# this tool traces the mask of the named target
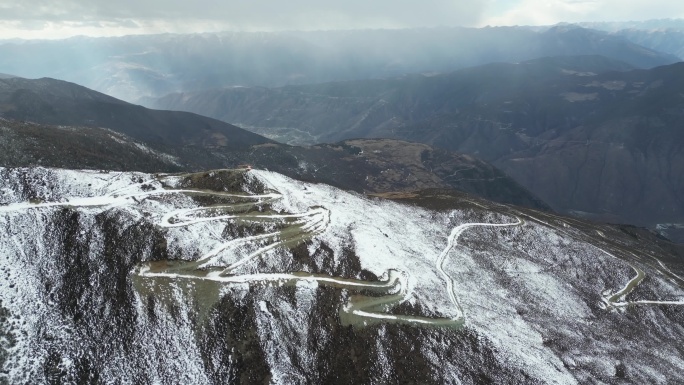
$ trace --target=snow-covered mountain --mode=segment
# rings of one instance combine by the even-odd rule
[[[484,383],[568,384],[583,383],[672,383],[684,381],[684,260],[674,245],[636,228],[601,225],[464,196],[450,197],[412,197],[418,205],[366,197],[321,184],[308,184],[271,172],[256,170],[226,170],[182,175],[31,169],[0,169],[0,305],[0,383],[214,384],[233,383],[440,383],[461,384]],[[439,200],[446,210],[424,209]]]

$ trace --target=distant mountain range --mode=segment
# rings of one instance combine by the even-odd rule
[[[621,36],[629,40],[637,43],[645,47],[663,52],[668,52],[677,56],[680,60],[684,60],[684,30],[648,30],[628,29],[626,30],[621,30],[614,33],[615,36]]]
[[[408,191],[427,188],[455,189],[501,202],[548,210],[543,202],[492,165],[470,156],[456,154],[421,144],[390,140],[358,140],[306,148],[281,144],[223,122],[186,112],[152,110],[127,103],[71,83],[50,79],[31,80],[15,78],[0,80],[0,129],[0,166],[9,167],[38,166],[156,172],[195,171],[248,164],[277,171],[297,178],[334,185],[349,190],[373,193],[393,191]]]
[[[572,25],[561,25],[538,32],[526,27],[465,28],[257,33],[232,33],[132,36],[116,38],[88,38],[82,37],[56,41],[31,41],[0,44],[0,71],[28,78],[52,77],[75,82],[127,101],[145,101],[144,97],[157,97],[173,92],[183,92],[230,86],[276,86],[334,81],[393,77],[409,73],[441,73],[492,62],[518,62],[546,56],[601,54],[642,69],[676,62],[680,58],[643,47],[621,37]]]
[[[659,223],[684,223],[684,133],[681,129],[684,124],[684,63],[644,70],[633,70],[625,63],[597,56],[538,59],[517,64],[500,63],[460,70],[449,74],[430,76],[416,75],[384,80],[331,83],[270,89],[262,88],[229,89],[171,95],[156,101],[156,107],[190,110],[252,128],[256,132],[293,143],[322,142],[361,137],[387,137],[416,141],[477,156],[498,166],[557,210],[608,220],[655,226]]]
[[[669,18],[667,19],[657,19],[634,21],[623,21],[601,22],[582,22],[575,24],[582,27],[599,30],[610,32],[616,32],[624,30],[648,30],[653,31],[657,30],[666,31],[684,31],[684,19],[675,19]]]
[[[613,36],[624,38],[632,42],[656,51],[668,53],[677,56],[680,60],[684,60],[684,19],[662,19],[637,22],[590,22],[578,24],[584,27],[608,32]]]
[[[432,119],[439,115],[451,115],[455,119],[463,119],[462,109],[480,106],[502,99],[506,105],[503,113],[507,116],[517,113],[520,102],[513,99],[521,96],[535,97],[544,92],[554,92],[554,99],[564,100],[557,88],[579,86],[581,90],[592,90],[581,85],[599,73],[634,69],[629,64],[599,56],[573,56],[536,59],[518,64],[494,63],[440,75],[409,75],[397,78],[342,82],[274,88],[250,87],[216,89],[190,93],[171,94],[148,103],[155,108],[190,111],[234,123],[283,142],[298,144],[325,142],[361,137],[397,137],[403,135],[414,135],[426,143],[433,140],[424,136],[425,132],[404,132],[400,135],[396,133],[397,128]],[[441,142],[440,146],[451,147],[459,143]],[[580,104],[569,104],[573,107],[584,107]]]

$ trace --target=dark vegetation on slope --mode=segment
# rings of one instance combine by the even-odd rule
[[[106,127],[157,148],[163,149],[167,146],[188,146],[219,147],[231,150],[245,149],[252,145],[270,142],[268,139],[223,122],[194,114],[184,112],[152,110],[125,102],[72,83],[46,78],[34,80],[20,78],[0,79],[0,116],[9,119],[56,125]]]
[[[11,351],[15,344],[15,338],[11,331],[12,331],[11,320],[11,313],[7,309],[3,307],[0,301],[0,367],[4,367]],[[9,385],[7,379],[0,375],[0,385]]]
[[[302,180],[328,184],[350,190],[361,192],[408,191],[427,188],[451,188],[482,196],[494,201],[541,209],[548,209],[547,205],[499,170],[491,165],[471,156],[454,153],[422,144],[388,139],[355,139],[332,144],[324,144],[308,147],[300,147],[270,144],[255,146],[247,158],[255,165],[285,174]]]
[[[157,172],[161,171],[174,172],[184,170],[178,159],[166,154],[155,151],[132,140],[128,137],[117,132],[102,128],[63,126],[49,126],[9,120],[0,120],[0,166],[9,167],[43,166],[72,169],[131,170],[147,172]]]
[[[9,120],[0,120],[0,165],[7,167],[37,166],[82,169],[157,172],[196,171],[215,168],[231,168],[244,164],[280,172],[295,178],[334,185],[341,188],[362,192],[375,192],[443,187],[454,188],[484,196],[497,201],[545,209],[546,205],[496,168],[475,158],[432,148],[426,145],[392,140],[360,140],[310,147],[299,147],[270,143],[237,149],[214,146],[185,145],[179,146],[146,144],[110,129],[90,127],[52,126]]]

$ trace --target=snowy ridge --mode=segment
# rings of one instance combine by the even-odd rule
[[[453,281],[445,271],[443,267],[445,260],[449,253],[456,245],[458,237],[467,229],[471,227],[502,227],[522,225],[523,221],[518,218],[518,221],[514,223],[469,223],[456,226],[451,232],[448,239],[448,243],[444,250],[442,251],[437,259],[436,266],[440,273],[444,278],[447,284],[447,292],[451,301],[459,310],[462,314],[462,311],[453,288]]]
[[[403,375],[431,383],[478,383],[484,376],[497,383],[614,383],[618,377],[629,383],[669,383],[683,380],[684,356],[678,342],[684,338],[680,263],[634,250],[631,254],[600,240],[611,236],[603,226],[596,241],[565,218],[478,201],[469,209],[438,212],[342,191],[329,186],[303,183],[269,171],[248,171],[244,179],[264,186],[263,191],[217,191],[183,186],[181,176],[37,169],[0,169],[0,274],[0,306],[10,314],[0,325],[0,359],[7,352],[0,377],[12,383],[84,382],[125,383],[232,383],[262,381],[267,373],[270,383],[328,382],[346,375],[360,382],[400,382]],[[352,358],[357,365],[344,371],[334,365]],[[410,357],[414,365],[403,365],[400,357]]]

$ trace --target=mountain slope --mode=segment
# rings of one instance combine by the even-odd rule
[[[308,147],[275,146],[271,144],[253,147],[252,151],[244,158],[256,166],[263,167],[299,179],[332,185],[344,189],[368,193],[376,193],[396,191],[411,191],[429,188],[449,188],[472,194],[501,203],[507,203],[544,210],[550,209],[546,204],[494,166],[470,156],[449,152],[422,144],[388,139],[357,139],[330,144],[324,144]]]
[[[49,167],[106,170],[136,170],[148,172],[171,171],[180,171],[186,169],[185,161],[171,155],[154,150],[119,133],[108,129],[88,127],[50,126],[7,120],[0,120],[0,164],[4,167],[21,167],[42,165]]]
[[[670,243],[626,228],[594,224],[459,196],[454,209],[436,211],[352,194],[326,186],[299,182],[268,171],[220,171],[172,176],[135,173],[100,173],[37,169],[0,169],[0,269],[6,278],[0,281],[1,312],[0,378],[10,383],[92,382],[193,383],[511,383],[573,384],[590,382],[663,384],[681,382],[684,368],[681,325],[684,320],[684,265]]]
[[[249,164],[274,170],[294,177],[331,184],[341,188],[362,192],[404,191],[425,188],[452,188],[482,196],[504,203],[510,203],[534,208],[549,209],[545,204],[524,188],[492,166],[475,158],[433,149],[428,146],[398,141],[360,141],[308,148],[281,145],[242,129],[216,120],[181,112],[148,110],[71,83],[49,79],[31,80],[18,78],[0,81],[0,115],[58,125],[54,126],[0,118],[0,129],[5,134],[0,147],[7,149],[0,156],[0,166],[37,166],[156,172],[193,171]]]
[[[608,71],[627,67],[602,57],[569,57],[540,59],[518,64],[493,64],[430,77],[418,76],[362,82],[345,82],[272,89],[243,89],[170,96],[161,103],[169,108],[205,108],[204,113],[220,113],[219,118],[241,123],[263,134],[294,140],[330,141],[350,137],[389,137],[421,142],[476,156],[494,164],[559,211],[654,227],[666,223],[684,223],[683,148],[683,113],[684,65],[680,63],[648,70]]]
[[[38,166],[104,170],[158,172],[196,171],[214,167],[233,167],[244,164],[267,168],[298,178],[335,185],[340,188],[362,192],[410,191],[425,188],[452,188],[500,202],[547,210],[547,205],[496,168],[475,158],[432,148],[426,145],[392,140],[358,140],[311,147],[296,147],[272,143],[236,150],[221,148],[205,148],[164,146],[169,153],[157,151],[142,143],[109,129],[88,127],[50,126],[0,119],[0,165],[7,167]]]
[[[0,79],[0,117],[17,120],[24,120],[47,124],[62,125],[105,127],[155,146],[183,146],[220,147],[228,149],[243,149],[255,144],[268,143],[267,139],[229,124],[194,114],[172,111],[157,111],[130,104],[78,85],[58,80],[46,78],[34,80],[20,78]]]

